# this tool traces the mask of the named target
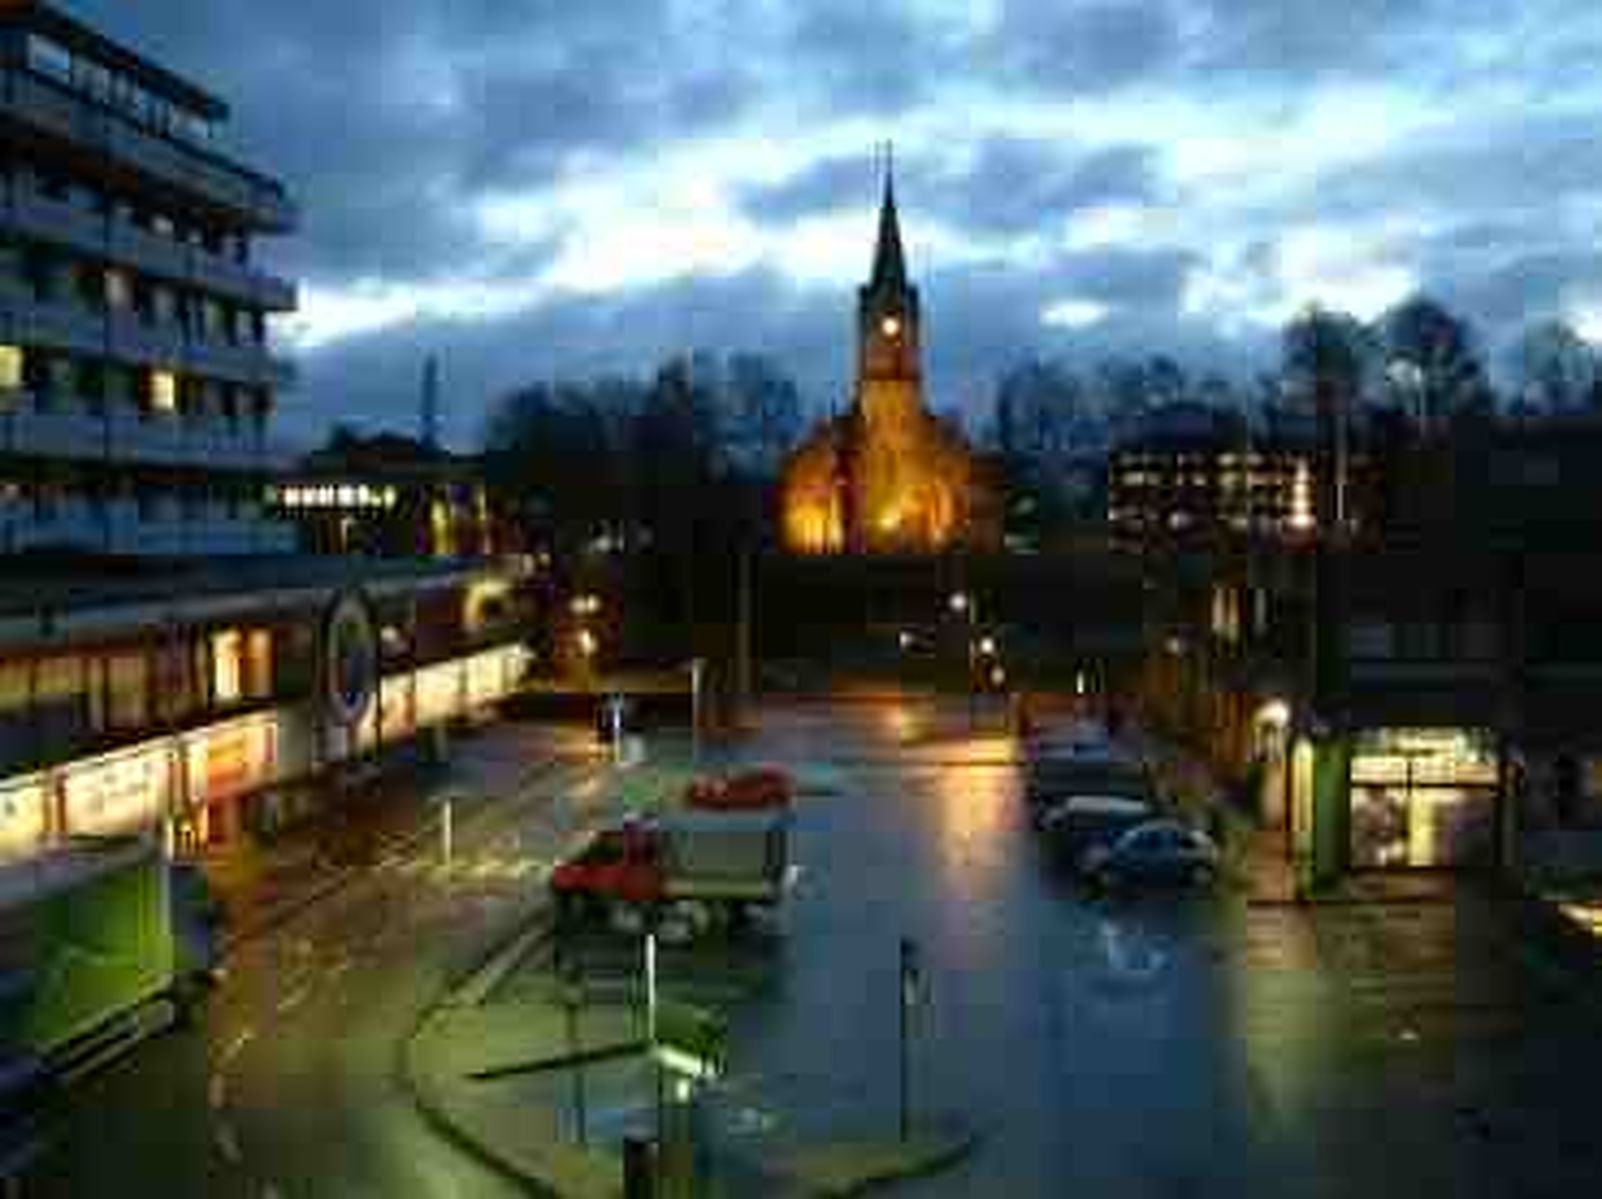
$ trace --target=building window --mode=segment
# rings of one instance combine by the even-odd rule
[[[217,705],[238,703],[244,696],[243,636],[238,629],[226,629],[212,634],[210,640],[212,672],[212,698]]]
[[[25,376],[25,363],[23,349],[14,345],[0,345],[0,391],[18,390],[24,386]]]
[[[247,695],[253,699],[270,699],[273,693],[273,640],[271,630],[264,628],[252,629],[247,638],[244,662],[245,668],[245,684]]]
[[[157,413],[172,413],[178,408],[178,378],[172,370],[157,370],[150,372],[148,399],[150,410]]]
[[[106,662],[107,709],[110,727],[117,729],[137,729],[149,724],[149,677],[147,660],[142,653],[112,655]]]
[[[133,305],[133,288],[129,274],[124,270],[110,267],[105,274],[105,302],[108,307],[118,310],[127,310]]]
[[[104,413],[104,380],[102,364],[92,359],[78,360],[76,367],[76,390],[90,411],[98,415]]]
[[[30,33],[27,38],[26,50],[28,67],[32,70],[62,82],[70,82],[72,74],[72,55],[58,43],[38,34]]]

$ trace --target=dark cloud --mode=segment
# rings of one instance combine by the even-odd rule
[[[969,226],[1008,234],[1051,225],[1076,210],[1110,202],[1143,202],[1154,198],[1159,188],[1153,153],[1147,146],[1118,145],[1080,155],[1067,146],[1031,139],[997,137],[982,143],[960,185],[946,190],[946,202],[952,216]]]
[[[1357,84],[1435,100],[1456,122],[1324,175],[1300,192],[1246,185],[1220,228],[1199,218],[1192,245],[1120,245],[1053,258],[1031,267],[949,268],[921,281],[930,319],[930,373],[942,403],[962,402],[1012,358],[1052,347],[1090,354],[1123,347],[1230,354],[1209,320],[1184,315],[1181,298],[1199,256],[1233,245],[1235,295],[1259,309],[1275,302],[1283,231],[1391,223],[1394,261],[1487,327],[1560,311],[1575,295],[1602,296],[1602,267],[1580,222],[1602,209],[1593,148],[1600,106],[1586,97],[1602,23],[1555,0],[1095,0],[1007,0],[987,24],[963,6],[845,0],[747,4],[724,0],[67,0],[76,14],[222,95],[236,110],[228,140],[250,161],[285,179],[303,205],[304,229],[266,253],[284,272],[328,288],[371,277],[395,284],[536,278],[558,248],[572,255],[571,230],[550,230],[548,242],[512,248],[485,242],[474,207],[492,193],[530,200],[571,175],[648,166],[688,137],[822,130],[847,119],[865,140],[917,130],[897,156],[904,220],[914,245],[925,221],[984,245],[1040,234],[1048,244],[1075,212],[1101,204],[1210,209],[1217,194],[1185,195],[1167,167],[1173,136],[1154,107],[1151,128],[1126,120],[1095,141],[1048,140],[1038,132],[1002,135],[1012,112],[1044,99],[1081,117],[1109,100],[1136,105],[1148,97],[1294,119],[1309,104]],[[816,398],[841,396],[851,364],[850,286],[810,287],[758,270],[593,295],[554,295],[510,318],[406,323],[307,353],[298,422],[310,426],[333,410],[410,421],[422,355],[437,348],[449,361],[457,440],[471,439],[486,397],[529,376],[650,365],[685,344],[725,345],[732,329],[789,363]],[[744,213],[770,233],[807,214],[874,204],[878,177],[868,143],[860,154],[820,158],[789,179],[736,196]],[[1069,296],[1108,305],[1110,317],[1081,332],[1042,327],[1042,308]],[[1287,147],[1294,180],[1331,147]],[[1237,327],[1239,314],[1212,313],[1218,327]],[[1280,164],[1265,159],[1260,182],[1273,182]]]
[[[1135,4],[1117,1],[1081,3],[1037,3],[1032,0],[1009,0],[997,27],[984,48],[1008,73],[1044,89],[1071,94],[1095,94],[1146,79],[1173,66],[1182,44],[1173,6],[1159,1]]]
[[[1187,276],[1197,261],[1197,255],[1189,250],[1162,247],[1144,248],[1106,247],[1067,256],[1049,278],[1069,294],[1111,305],[1163,314],[1177,311]]]
[[[1148,147],[1124,144],[1082,153],[1069,145],[1034,139],[999,136],[980,141],[966,162],[946,164],[903,152],[896,157],[897,187],[919,213],[931,213],[974,233],[1016,234],[1055,223],[1079,209],[1112,202],[1142,203],[1157,197],[1161,187],[1154,152]],[[880,182],[878,160],[868,152],[821,159],[787,180],[746,190],[746,209],[758,220],[781,223],[835,209],[877,204]]]

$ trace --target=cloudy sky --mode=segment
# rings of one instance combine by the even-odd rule
[[[267,256],[302,284],[302,312],[279,330],[300,358],[305,382],[289,406],[301,431],[332,415],[411,422],[423,354],[442,354],[454,441],[472,443],[489,396],[517,381],[578,372],[643,369],[679,347],[746,348],[778,356],[819,404],[842,390],[850,364],[851,288],[867,271],[876,198],[874,144],[893,137],[909,260],[925,291],[928,363],[938,405],[977,410],[994,371],[1022,354],[1168,348],[1191,360],[1250,361],[1286,315],[1314,300],[1370,317],[1414,288],[1427,288],[1474,317],[1493,342],[1533,318],[1561,314],[1602,340],[1601,8],[1585,0],[537,0],[72,0],[70,10],[220,93],[235,108],[228,144],[287,180],[304,207],[303,229]]]

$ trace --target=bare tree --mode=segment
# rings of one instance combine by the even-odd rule
[[[1580,411],[1588,406],[1602,373],[1596,351],[1567,324],[1559,320],[1548,320],[1535,323],[1526,328],[1510,350],[1508,363],[1519,400],[1540,412],[1553,413]]]

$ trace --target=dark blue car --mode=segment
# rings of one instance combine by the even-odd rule
[[[1219,867],[1219,852],[1213,841],[1200,832],[1174,820],[1148,821],[1130,829],[1109,844],[1089,847],[1080,860],[1080,868],[1087,877],[1107,889],[1141,883],[1153,884],[1210,886],[1216,878]]]

